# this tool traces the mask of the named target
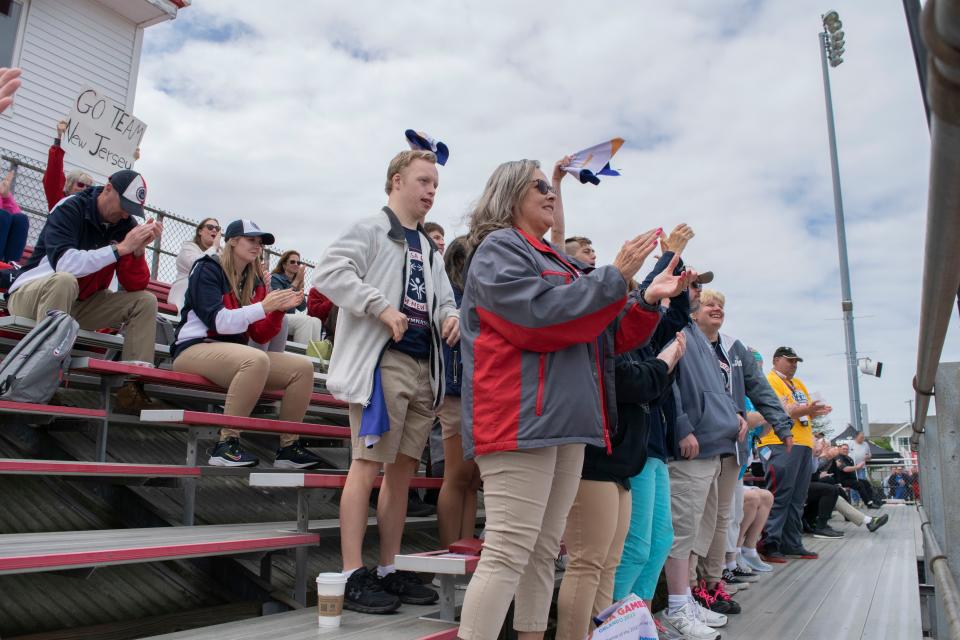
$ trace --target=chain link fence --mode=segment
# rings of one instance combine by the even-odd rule
[[[30,223],[28,239],[28,245],[35,245],[48,216],[47,203],[42,181],[45,166],[26,156],[0,147],[0,167],[3,175],[15,167],[16,175],[13,185],[13,195]],[[184,241],[193,240],[198,222],[146,204],[146,212],[164,225],[163,235],[147,251],[146,259],[150,266],[152,279],[172,283],[176,277],[176,257]],[[270,270],[276,265],[283,250],[268,246],[265,250],[265,256]],[[305,282],[310,282],[316,261],[301,257],[307,268]],[[230,220],[220,220],[222,225],[228,224]]]

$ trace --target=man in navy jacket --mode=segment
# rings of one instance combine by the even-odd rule
[[[143,206],[146,196],[146,185],[141,175],[131,170],[122,170],[112,175],[104,187],[91,187],[60,201],[50,213],[29,260],[13,281],[7,295],[10,314],[40,320],[51,310],[60,310],[71,314],[83,329],[93,330],[124,325],[123,360],[152,363],[154,358],[157,299],[146,289],[151,275],[145,257],[145,248],[161,235],[163,225],[152,220],[140,225],[130,216],[143,217]],[[118,393],[118,407],[122,409],[144,408],[150,403],[139,386],[129,384]],[[115,274],[123,290],[118,292],[108,290]]]

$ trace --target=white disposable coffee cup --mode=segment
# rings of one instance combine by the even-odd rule
[[[345,587],[347,579],[344,574],[335,572],[319,573],[316,579],[318,599],[318,623],[320,628],[335,628],[340,626]]]

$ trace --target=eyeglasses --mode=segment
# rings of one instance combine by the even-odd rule
[[[85,189],[91,185],[81,181],[77,181],[73,184],[77,187],[81,189]]]
[[[542,179],[536,179],[530,181],[534,183],[536,189],[543,195],[547,195],[549,193],[556,193],[555,189],[546,181]]]
[[[691,288],[698,290],[702,290],[702,284],[698,282],[695,281],[690,284]]]
[[[218,232],[222,229],[220,226],[207,223],[208,224],[204,224],[204,228],[207,230],[211,231]]]

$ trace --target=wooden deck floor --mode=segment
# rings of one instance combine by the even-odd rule
[[[722,632],[722,640],[820,640],[827,638],[834,640],[918,640],[922,638],[916,559],[922,548],[918,547],[919,518],[914,507],[905,505],[888,505],[882,510],[890,516],[890,522],[874,534],[835,518],[831,525],[847,534],[843,540],[822,540],[805,537],[805,545],[821,554],[819,560],[791,560],[735,596],[745,612],[732,617]],[[436,607],[417,607],[404,605],[398,613],[390,616],[374,616],[345,612],[341,629],[318,634],[314,608],[155,637],[154,640],[251,640],[255,638],[270,638],[278,640],[313,640],[318,637],[357,640],[412,640],[453,626],[419,620],[418,616],[436,611]]]
[[[919,640],[922,636],[916,557],[923,550],[917,548],[918,515],[914,506],[888,505],[881,510],[889,515],[891,521],[875,533],[835,518],[830,525],[846,533],[842,540],[823,540],[805,537],[805,544],[820,555],[819,560],[793,560],[734,596],[745,612],[733,617],[722,631],[723,640],[753,640],[767,638],[782,640],[860,640],[888,638],[892,640]]]

